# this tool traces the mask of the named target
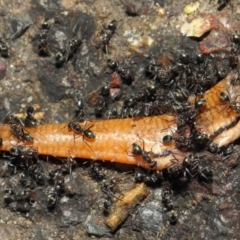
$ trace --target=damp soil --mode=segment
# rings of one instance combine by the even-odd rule
[[[0,2],[0,36],[9,48],[8,58],[2,55],[0,59],[0,118],[4,119],[8,113],[25,113],[28,106],[32,105],[37,106],[37,111],[44,113],[44,118],[40,119],[41,124],[52,123],[69,122],[82,115],[78,108],[79,99],[84,102],[84,118],[108,119],[114,109],[121,113],[119,117],[129,117],[132,104],[130,99],[147,89],[158,77],[145,70],[152,58],[157,59],[164,68],[170,67],[183,51],[193,55],[203,52],[208,52],[204,57],[216,54],[216,60],[213,56],[214,69],[206,69],[207,74],[212,75],[211,83],[203,87],[203,92],[215,84],[221,78],[219,70],[238,72],[238,66],[232,66],[229,59],[230,37],[220,29],[205,38],[185,37],[181,32],[181,26],[200,16],[210,15],[230,24],[233,29],[237,30],[240,19],[239,2],[231,1],[219,9],[218,1],[199,1],[199,8],[188,16],[184,11],[184,7],[192,1],[120,1],[40,0],[12,0],[7,3]],[[24,167],[9,166],[6,156],[2,154],[0,164],[0,239],[132,239],[240,239],[240,193],[239,189],[240,175],[240,168],[238,156],[240,150],[239,143],[235,142],[231,155],[220,156],[212,154],[207,158],[210,153],[202,154],[200,161],[211,169],[213,176],[211,180],[207,177],[176,180],[170,177],[170,181],[159,181],[155,184],[147,184],[151,193],[142,201],[136,202],[135,206],[131,208],[125,221],[112,232],[104,223],[108,213],[104,204],[109,197],[102,189],[110,184],[112,179],[119,179],[110,201],[113,202],[136,184],[134,178],[136,168],[114,163],[98,162],[104,177],[92,174],[91,163],[87,160],[77,160],[77,165],[72,166],[70,172],[64,174],[64,185],[55,198],[56,204],[49,204],[49,191],[56,186],[56,182],[49,179],[49,173],[66,165],[67,160],[40,156],[41,180],[29,173],[29,187],[22,179],[22,174],[26,174]],[[170,214],[162,198],[164,190],[171,188],[172,200],[177,217],[177,221],[171,221]],[[107,66],[107,59],[113,59],[122,63],[130,73],[129,77],[119,70],[115,72]],[[109,22],[116,20],[117,26],[107,45],[102,42],[102,35],[108,33]],[[174,83],[169,80],[158,92],[167,90],[176,91]],[[57,65],[55,56],[59,52],[65,56],[64,62]],[[74,39],[82,42],[72,51],[68,42]],[[110,86],[111,98],[106,99],[103,91],[105,85]],[[25,198],[20,196],[30,187],[32,197]],[[188,90],[193,94],[199,93],[200,89],[189,86]],[[169,111],[163,108],[155,111],[153,107],[153,114],[160,114]],[[14,200],[7,200],[6,194],[10,194],[9,189],[13,190]],[[45,35],[42,24],[48,20]],[[124,114],[120,109],[128,108]],[[217,39],[221,39],[220,43],[216,44]],[[146,98],[152,98],[150,93]],[[142,105],[139,100],[138,107]]]

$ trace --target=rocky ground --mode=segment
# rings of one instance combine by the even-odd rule
[[[3,120],[8,113],[25,114],[27,107],[33,104],[39,113],[41,124],[48,123],[69,122],[74,118],[81,120],[83,113],[86,118],[133,117],[145,101],[148,106],[153,106],[155,90],[150,87],[156,83],[158,93],[166,97],[171,92],[176,92],[180,89],[176,82],[179,79],[188,79],[181,83],[191,95],[206,91],[230,72],[239,72],[238,53],[232,49],[232,43],[236,45],[240,42],[240,37],[236,34],[240,29],[240,1],[210,1],[200,0],[191,5],[191,1],[152,0],[144,1],[123,1],[38,0],[12,0],[0,2],[0,52],[1,56],[0,61],[0,116]],[[143,201],[137,201],[135,205],[128,210],[128,218],[113,232],[104,224],[108,214],[106,204],[117,200],[124,193],[135,185],[134,176],[137,168],[116,164],[99,162],[96,172],[89,161],[79,160],[77,166],[64,160],[45,157],[40,157],[41,176],[36,176],[34,170],[26,172],[26,167],[12,163],[7,154],[2,154],[0,165],[0,239],[131,239],[240,239],[240,192],[239,143],[235,142],[228,154],[226,149],[208,157],[208,152],[204,150],[199,157],[203,165],[211,169],[213,176],[178,179],[168,176],[166,181],[159,181],[155,184],[147,182],[150,192]],[[144,116],[168,113],[169,106],[166,100],[157,97],[158,103],[157,107],[146,108],[139,114]],[[184,68],[183,74],[175,73],[176,77],[163,77],[168,71],[176,68],[178,62],[186,65],[192,61],[191,66]],[[198,72],[199,64],[210,56],[211,64],[206,64],[203,73]],[[108,67],[111,62],[107,59],[118,61],[120,65]],[[57,179],[51,178],[48,174],[57,172]],[[185,75],[195,76],[191,81]],[[52,190],[57,186],[61,189],[57,192]],[[163,200],[167,193],[170,201]],[[190,24],[198,18],[196,25]],[[197,58],[204,53],[203,60]],[[69,170],[64,172],[63,165]],[[203,76],[204,84],[199,79]],[[9,47],[6,54],[5,46]],[[169,201],[174,205],[170,208]]]

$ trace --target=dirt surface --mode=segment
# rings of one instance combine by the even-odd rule
[[[36,111],[46,114],[39,120],[39,124],[50,123],[69,122],[74,119],[80,121],[84,118],[118,118],[155,115],[166,113],[185,115],[176,107],[181,106],[185,107],[186,98],[192,95],[199,96],[231,72],[237,73],[239,69],[238,61],[240,37],[237,33],[240,29],[240,1],[226,1],[226,5],[213,1],[200,0],[198,8],[193,12],[189,1],[151,1],[128,1],[32,0],[0,1],[0,30],[1,34],[0,51],[0,118],[4,119],[8,113],[26,114],[27,106],[35,105]],[[179,149],[196,153],[200,162],[197,167],[202,170],[190,175],[186,171],[171,175],[167,171],[163,173],[164,181],[159,177],[155,182],[152,178],[158,173],[118,164],[99,162],[95,166],[86,160],[77,160],[77,164],[71,159],[59,159],[41,156],[36,160],[25,158],[17,162],[13,153],[3,153],[0,162],[0,239],[90,239],[94,238],[111,239],[240,239],[240,188],[239,142],[211,153],[205,147],[194,142],[185,146],[179,143]],[[123,193],[135,187],[136,174],[144,175],[144,180],[150,191],[143,199],[136,198],[135,204],[128,204],[126,219],[112,232],[104,223],[109,213],[116,211],[110,206],[120,199]],[[199,36],[196,28],[191,34],[188,26],[193,20],[199,18],[210,24],[208,29]],[[118,67],[110,66],[108,59],[119,61]],[[8,48],[8,55],[4,54],[4,42]],[[116,23],[116,29],[112,30],[110,23]],[[184,96],[176,100],[178,92]],[[107,42],[103,41],[104,36],[109,38]],[[188,92],[185,97],[182,88]],[[166,99],[174,99],[174,103]]]

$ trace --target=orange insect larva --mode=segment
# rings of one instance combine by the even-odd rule
[[[172,164],[171,160],[176,158],[181,162],[184,158],[185,154],[180,153],[175,147],[174,142],[171,144],[165,145],[161,142],[163,137],[167,134],[172,135],[176,130],[176,121],[174,116],[167,115],[163,115],[159,116],[135,119],[118,119],[100,120],[86,121],[80,125],[86,129],[91,126],[91,131],[97,136],[93,139],[89,138],[81,134],[77,134],[68,128],[68,124],[52,124],[40,125],[34,128],[26,128],[26,130],[33,136],[34,140],[30,145],[38,150],[39,154],[44,155],[48,155],[58,157],[67,157],[70,155],[71,157],[95,160],[103,160],[128,164],[133,164],[141,166],[145,168],[149,168],[149,164],[143,160],[141,156],[133,154],[132,149],[132,144],[137,143],[142,149],[144,143],[144,151],[152,152],[156,155],[161,155],[162,152],[169,150],[170,154],[166,156],[158,156],[153,158],[156,163],[155,169],[161,170]],[[0,150],[7,151],[14,145],[18,143],[16,138],[11,133],[9,125],[0,125],[0,129],[2,129],[1,136],[3,140],[3,144]]]

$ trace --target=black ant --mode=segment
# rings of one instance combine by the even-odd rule
[[[28,173],[24,171],[19,174],[20,182],[25,188],[30,188],[30,189],[34,187],[34,184],[32,179],[30,175],[28,174],[26,174]]]
[[[205,167],[199,166],[198,177],[200,181],[204,181],[208,183],[211,183],[213,180],[213,173],[209,166]]]
[[[102,37],[102,42],[104,46],[105,50],[105,53],[109,54],[108,53],[108,47],[111,39],[113,35],[114,34],[117,27],[117,20],[113,20],[106,26],[108,27],[103,26],[104,28],[100,33]]]
[[[75,159],[70,156],[67,158],[67,159],[66,163],[59,169],[61,169],[61,173],[64,174],[70,174],[71,176],[72,172],[72,169],[76,167],[77,163]]]
[[[41,24],[41,28],[44,29],[48,30],[52,27],[55,22],[55,19],[53,18],[49,18],[51,19],[44,19]]]
[[[133,154],[141,156],[144,161],[148,163],[150,168],[152,169],[156,167],[157,163],[157,161],[153,161],[151,157],[155,155],[150,151],[148,152],[144,150],[144,140],[140,138],[143,142],[143,150],[138,144],[134,143],[132,145],[132,152]]]
[[[107,109],[106,114],[107,119],[113,119],[117,118],[118,114],[117,109],[115,108],[110,109],[112,110],[108,110]]]
[[[37,161],[38,159],[39,154],[37,150],[38,149],[36,149],[32,147],[25,147],[25,148],[22,146],[20,146],[18,147],[20,151],[22,156],[24,156],[24,158],[28,159],[32,159]]]
[[[90,173],[93,178],[97,180],[101,180],[105,178],[105,175],[102,169],[102,167],[100,163],[96,162],[92,163],[91,164],[90,169]]]
[[[86,137],[90,139],[95,139],[95,134],[89,129],[93,127],[93,125],[89,127],[86,129],[82,128],[78,122],[73,121],[68,124],[68,128],[74,131],[74,133],[78,134],[82,134],[83,140],[88,146],[92,152],[91,146],[90,148],[89,144],[84,140],[84,137]]]
[[[122,182],[122,179],[118,178],[113,178],[107,183],[103,184],[103,186],[101,186],[101,191],[107,196],[104,200],[103,207],[104,205],[104,213],[107,214],[109,213],[109,210],[113,202],[115,197],[114,194],[117,192],[119,192],[118,185],[118,184]]]
[[[220,92],[219,96],[221,100],[226,102],[230,102],[230,99],[228,94],[224,92]]]
[[[137,168],[135,173],[134,178],[135,182],[143,182],[146,176],[145,172],[140,168]]]
[[[138,144],[134,143],[132,145],[132,152],[137,155],[140,155],[142,158],[144,160],[148,163],[150,164],[152,161],[152,160],[149,154],[151,153],[149,152],[147,152],[141,149],[141,148]]]
[[[164,144],[168,144],[173,143],[171,142],[175,139],[170,135],[165,135],[165,137],[164,135],[162,139],[163,143]]]
[[[40,27],[37,27],[40,29],[40,33],[35,37],[34,36],[34,40],[37,39],[38,43],[38,55],[41,56],[45,57],[53,55],[52,54],[51,50],[50,52],[50,47],[48,35],[49,30],[53,25],[55,23],[55,19],[51,18],[52,19],[47,19],[43,20]]]
[[[103,115],[106,108],[111,101],[112,103],[112,100],[110,94],[110,86],[108,84],[104,84],[101,88],[100,90],[96,90],[96,95],[95,100],[93,97],[93,101],[91,100],[89,101],[92,101],[92,104],[94,108],[94,112],[96,117],[101,117]]]
[[[66,60],[66,55],[65,57],[66,51],[64,50],[59,50],[55,55],[55,63],[57,67],[62,67],[63,64]]]
[[[58,51],[55,55],[55,63],[57,67],[62,67],[62,65],[66,62],[71,58],[72,58],[75,53],[77,52],[78,48],[82,43],[82,41],[81,39],[77,39],[73,38],[74,39],[69,40],[67,44],[65,49],[62,49]]]
[[[234,110],[238,113],[240,112],[240,107],[238,103],[237,101],[236,103],[236,99],[240,96],[238,94],[233,101],[231,98],[231,96],[229,92],[227,90],[228,94],[225,92],[220,92],[219,96],[221,100],[230,104],[230,105],[232,105],[227,108],[232,108]]]
[[[148,185],[153,185],[157,183],[158,182],[160,181],[158,180],[162,180],[161,175],[157,174],[159,173],[154,172],[152,173],[147,173],[144,178],[144,182]]]
[[[38,55],[41,56],[46,57],[51,55],[50,48],[50,46],[47,33],[49,31],[46,29],[42,29],[40,34],[36,37],[38,41]]]
[[[64,182],[65,184],[64,177],[63,175],[59,175],[55,177],[54,182],[54,187],[57,192],[57,193],[61,193],[63,191],[64,187]]]
[[[179,162],[178,161],[176,158],[174,162],[174,159],[172,162],[173,164],[168,167],[167,170],[167,171],[169,175],[174,177],[175,178],[176,178],[182,173],[184,169],[183,165]]]
[[[173,197],[173,192],[169,187],[165,187],[165,189],[163,189],[162,194],[162,202],[167,209],[168,210],[172,210],[174,208]]]
[[[157,163],[157,161],[151,161],[151,163],[149,165],[150,168],[152,169],[156,167]]]
[[[83,129],[78,122],[75,122],[73,121],[68,124],[68,128],[74,131],[74,133],[78,134],[82,134],[82,135],[91,139],[95,139],[95,134],[89,129],[93,127],[94,126],[91,126],[87,129]]]
[[[169,220],[171,224],[175,224],[177,222],[178,218],[178,214],[177,210],[173,209],[171,210],[167,213]]]
[[[12,203],[12,202],[16,201],[16,195],[15,191],[11,188],[5,188],[4,193],[4,201],[8,204]]]
[[[34,119],[34,112],[35,110],[33,106],[29,106],[26,111],[27,113],[27,115],[24,121],[25,126],[32,127],[36,126],[37,125],[37,121],[35,117]]]
[[[119,63],[120,62],[110,59],[108,59],[107,62],[108,67],[112,69],[112,70],[117,72],[125,81],[128,81],[125,83],[130,84],[132,81],[133,83],[135,73],[134,72],[131,62],[127,59],[126,59]]]
[[[24,123],[18,118],[12,115],[9,115],[5,120],[6,123],[10,123],[10,128],[14,136],[21,140],[29,141],[33,141],[34,140],[32,136],[24,131]]]
[[[84,120],[84,116],[85,114],[83,109],[84,107],[84,102],[82,98],[80,98],[79,100],[78,98],[77,104],[77,108],[75,112],[75,114],[76,118],[80,121],[83,121]]]
[[[201,134],[194,131],[190,136],[190,137],[192,140],[192,145],[195,150],[198,149],[204,148],[207,145],[209,141],[209,137],[208,135],[203,133]]]
[[[78,48],[82,43],[82,41],[79,37],[78,39],[74,38],[70,40],[69,41],[67,47],[67,60],[71,57],[72,57],[73,54],[76,53],[76,52]]]
[[[49,208],[53,208],[56,204],[58,199],[58,194],[56,189],[54,188],[56,187],[48,187],[46,190],[46,197],[47,195],[46,202],[47,200],[47,205]]]
[[[184,159],[182,164],[185,172],[184,173],[185,176],[187,172],[190,176],[190,177],[194,177],[198,174],[199,166],[199,160],[192,154],[188,154]]]
[[[202,98],[203,99],[195,100],[195,109],[198,109],[206,105],[207,102],[206,99]]]
[[[161,157],[165,157],[170,155],[171,153],[172,155],[172,150],[165,150],[160,153],[153,153],[153,157],[157,158]]]
[[[112,178],[109,183],[102,184],[104,185],[101,187],[101,191],[105,193],[105,194],[109,196],[113,196],[114,194],[117,190],[117,185],[122,182],[122,179],[116,178]]]

